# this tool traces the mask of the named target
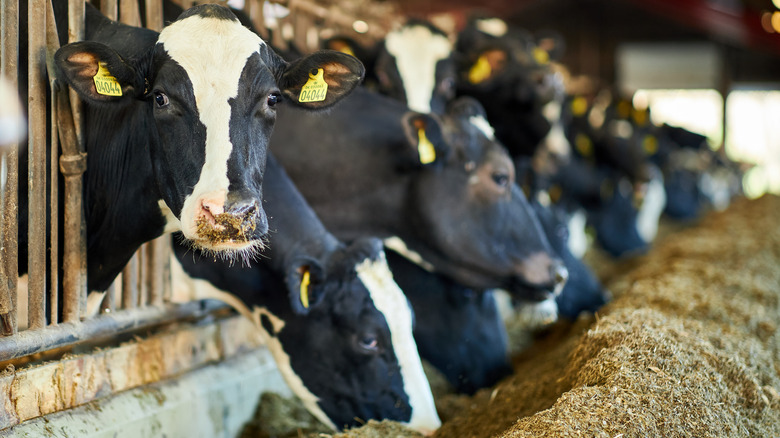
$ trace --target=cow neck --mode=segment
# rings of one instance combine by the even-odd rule
[[[264,207],[269,217],[269,224],[271,231],[268,236],[268,247],[264,253],[269,258],[268,263],[278,272],[285,272],[287,267],[296,257],[305,256],[319,258],[335,250],[341,244],[327,230],[292,182],[286,173],[273,156],[269,154],[266,165],[263,187],[264,195]]]
[[[105,290],[141,244],[163,234],[165,222],[157,202],[161,197],[155,185],[149,149],[154,146],[156,128],[148,123],[152,117],[145,102],[134,101],[118,109],[86,107],[85,120],[91,131],[102,134],[87,137],[87,150],[88,168],[85,174],[85,207],[87,219],[89,289],[94,290]]]

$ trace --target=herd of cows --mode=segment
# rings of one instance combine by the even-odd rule
[[[53,2],[62,46],[55,55],[58,82],[68,84],[85,102],[87,169],[84,196],[87,225],[89,290],[105,291],[142,243],[172,233],[174,287],[187,299],[217,298],[228,302],[256,323],[289,386],[318,419],[337,430],[373,419],[394,419],[427,434],[441,425],[420,360],[431,362],[459,392],[471,393],[510,374],[504,323],[495,302],[499,289],[510,296],[518,314],[544,321],[597,310],[610,296],[581,259],[591,240],[584,230],[592,230],[597,245],[617,257],[643,252],[654,238],[662,212],[679,219],[696,218],[705,208],[721,208],[736,191],[737,174],[708,148],[704,137],[678,128],[651,124],[648,112],[602,93],[588,97],[567,93],[562,74],[553,66],[561,45],[553,35],[532,35],[512,28],[496,32],[496,20],[475,19],[453,39],[424,21],[411,21],[370,50],[345,37],[329,39],[324,50],[306,55],[275,51],[226,7],[206,4],[181,12],[166,2],[167,26],[159,33],[110,21],[87,3],[85,41],[67,44],[67,2]],[[26,211],[20,201],[20,272],[26,272]],[[20,198],[26,196],[26,178],[21,178]]]

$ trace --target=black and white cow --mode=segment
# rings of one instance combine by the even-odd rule
[[[359,89],[329,114],[329,118],[311,117],[293,109],[282,110],[272,142],[272,150],[327,228],[338,237],[348,240],[361,236],[397,237],[438,272],[466,286],[478,289],[501,287],[529,299],[543,301],[562,287],[567,274],[562,262],[553,255],[523,194],[514,181],[514,167],[505,150],[492,136],[480,106],[472,98],[455,101],[441,118],[408,111],[405,105],[383,96]]]
[[[407,104],[410,109],[422,113],[443,113],[447,103],[455,97],[455,62],[453,58],[453,44],[445,33],[428,22],[420,20],[409,20],[405,25],[388,33],[380,46],[374,67],[374,74],[378,81],[378,91]]]
[[[414,335],[421,358],[427,361],[442,373],[457,392],[471,394],[482,388],[491,386],[512,372],[508,358],[506,328],[499,312],[493,291],[477,290],[463,286],[441,275],[431,272],[392,250],[385,249],[387,260],[395,280],[409,300],[415,313]]]
[[[346,247],[327,231],[278,164],[269,156],[264,183],[265,207],[268,212],[271,230],[263,257],[249,266],[231,265],[228,261],[215,259],[180,244],[174,244],[176,257],[172,265],[179,299],[214,298],[228,302],[255,322],[281,373],[292,390],[316,418],[335,429],[358,425],[370,419],[389,419],[399,421],[423,433],[433,432],[440,424],[412,333],[412,314],[406,298],[393,280],[384,257],[381,241],[374,238],[361,238]]]
[[[364,68],[355,58],[335,52],[319,52],[291,63],[285,62],[259,37],[240,24],[227,7],[203,5],[189,9],[159,33],[110,21],[87,3],[85,41],[65,45],[54,54],[59,80],[69,84],[85,102],[85,131],[88,169],[85,175],[85,211],[87,220],[88,286],[90,290],[105,290],[140,244],[168,232],[180,230],[191,245],[232,257],[247,257],[257,251],[268,228],[261,192],[268,140],[276,117],[276,108],[283,101],[311,110],[327,108],[352,90],[362,77]],[[319,100],[307,101],[306,87],[312,85],[312,72],[317,73],[315,87],[327,82],[327,93]],[[27,229],[24,220],[20,227],[20,260],[26,260]],[[65,2],[54,2],[58,22],[67,16]]]

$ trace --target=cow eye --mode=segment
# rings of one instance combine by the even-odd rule
[[[494,173],[491,177],[496,185],[500,187],[507,187],[509,183],[509,177],[507,174],[501,173]]]
[[[359,335],[357,341],[358,348],[363,351],[369,353],[373,353],[378,351],[378,339],[376,335],[369,333],[364,333],[366,334]]]
[[[169,100],[168,96],[164,93],[159,91],[155,91],[154,94],[154,98],[156,103],[158,107],[163,107],[169,104]]]
[[[278,103],[280,102],[282,98],[280,94],[276,93],[273,93],[267,96],[267,104],[269,107],[273,107]]]

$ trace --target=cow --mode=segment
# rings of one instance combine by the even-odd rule
[[[87,227],[88,290],[105,290],[141,243],[178,229],[192,246],[230,258],[249,258],[258,251],[268,227],[261,191],[268,142],[280,104],[284,101],[311,111],[328,108],[352,90],[363,77],[363,66],[354,58],[337,52],[319,52],[290,63],[280,59],[264,41],[239,23],[227,7],[203,4],[187,10],[159,33],[110,21],[87,3],[86,8],[86,41],[63,45],[54,55],[58,80],[70,86],[85,103],[85,138],[88,166],[86,173],[84,196]],[[26,272],[27,223],[20,223],[20,272]],[[67,15],[65,2],[53,2],[59,24]],[[322,91],[326,85],[328,91],[308,100],[315,89]],[[59,26],[61,42],[65,37],[65,26]],[[25,208],[20,208],[20,217],[26,217]]]
[[[507,148],[512,158],[533,156],[551,130],[551,124],[545,115],[554,116],[554,108],[544,108],[553,98],[557,80],[550,67],[551,54],[558,52],[540,47],[532,34],[524,30],[504,25],[497,34],[493,29],[485,29],[485,18],[475,17],[459,32],[455,46],[457,64],[456,96],[472,96],[484,106],[488,120],[495,130],[495,135]],[[498,23],[492,18],[491,24]]]
[[[472,394],[482,388],[491,386],[512,372],[508,359],[506,330],[492,290],[477,290],[463,286],[442,275],[431,272],[391,249],[385,248],[388,264],[395,280],[408,298],[415,313],[414,335],[421,358],[427,361],[443,374],[457,393]]]
[[[561,289],[568,275],[562,262],[553,255],[524,196],[514,180],[514,167],[505,150],[491,135],[480,105],[472,99],[465,98],[451,103],[446,115],[439,117],[408,111],[406,106],[391,99],[360,88],[329,113],[328,119],[309,115],[291,108],[281,110],[270,148],[327,228],[341,239],[350,240],[366,234],[386,238],[395,236],[420,258],[434,267],[436,271],[466,286],[478,289],[501,287],[531,300],[544,300]]]
[[[174,283],[180,300],[215,298],[229,303],[255,322],[281,373],[292,390],[315,417],[335,430],[358,425],[372,419],[396,420],[424,433],[433,432],[440,424],[412,333],[412,314],[405,297],[393,280],[384,257],[381,240],[361,237],[347,246],[327,231],[273,157],[269,155],[264,182],[264,200],[271,227],[267,246],[258,262],[243,266],[209,256],[176,241],[173,263]]]

